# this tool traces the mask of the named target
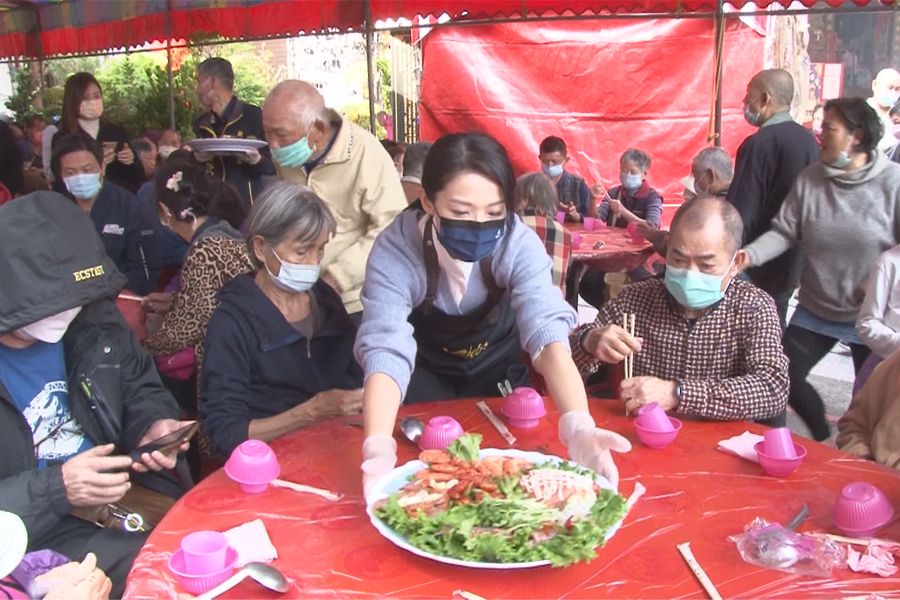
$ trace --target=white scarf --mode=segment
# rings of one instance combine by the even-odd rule
[[[100,119],[90,120],[86,120],[79,118],[78,122],[81,128],[93,138],[96,140],[98,136],[100,125]]]

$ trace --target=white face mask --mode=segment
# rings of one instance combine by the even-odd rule
[[[178,148],[174,146],[162,145],[158,149],[158,154],[162,159],[169,158],[167,157]]]
[[[41,341],[49,343],[55,343],[60,341],[66,332],[68,327],[79,313],[82,307],[79,306],[45,318],[18,329],[14,333],[21,339],[28,341]]]
[[[102,99],[83,101],[80,106],[80,117],[85,120],[92,121],[99,119],[103,113],[103,103]]]

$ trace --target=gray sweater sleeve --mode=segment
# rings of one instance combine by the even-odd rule
[[[802,177],[794,185],[772,222],[769,230],[744,248],[750,258],[751,266],[759,266],[779,256],[796,245],[801,236],[802,222]]]
[[[538,236],[517,218],[508,245],[495,259],[494,273],[499,286],[508,288],[511,297],[511,306],[516,315],[516,321],[523,350],[534,360],[543,347],[554,342],[562,342],[568,349],[568,335],[577,324],[577,316],[570,305],[566,303],[558,287],[553,285],[551,272],[552,262]]]
[[[404,396],[414,367],[417,347],[408,318],[413,308],[423,301],[425,293],[425,274],[420,250],[416,253],[406,236],[418,237],[417,223],[413,213],[402,213],[376,239],[368,259],[365,278],[360,297],[363,305],[363,318],[354,346],[355,357],[363,369],[365,378],[374,373],[384,373],[396,382]]]

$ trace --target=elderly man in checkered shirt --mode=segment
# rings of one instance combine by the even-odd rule
[[[658,402],[665,410],[694,417],[717,420],[755,420],[775,426],[784,425],[788,388],[788,362],[782,348],[779,318],[772,298],[749,282],[736,279],[747,259],[740,247],[743,224],[735,208],[721,198],[706,197],[681,206],[674,218],[668,240],[666,279],[651,279],[631,285],[602,307],[595,321],[575,329],[571,337],[574,359],[584,377],[596,371],[600,364],[618,364],[628,355],[634,354],[634,376],[622,382],[620,395],[629,414],[649,402]],[[633,337],[621,326],[623,314],[636,314]]]

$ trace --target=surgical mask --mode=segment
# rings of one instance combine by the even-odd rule
[[[272,252],[280,264],[279,274],[275,275],[265,266],[274,283],[279,287],[288,292],[306,292],[311,289],[319,278],[320,268],[318,264],[314,265],[296,264],[282,260],[272,247]]]
[[[177,149],[175,146],[163,145],[158,147],[158,154],[161,158],[165,159]]]
[[[842,150],[838,157],[834,161],[829,163],[827,162],[825,163],[829,166],[838,169],[844,169],[852,163],[852,159],[846,151]]]
[[[892,127],[893,134],[896,139],[900,140],[900,124],[894,124]]]
[[[313,154],[313,150],[310,146],[308,140],[308,134],[297,141],[287,146],[271,148],[272,156],[281,166],[291,168],[299,168],[309,161]]]
[[[555,178],[559,177],[563,174],[564,168],[564,164],[553,165],[549,165],[542,163],[542,170],[548,177]]]
[[[439,227],[438,236],[441,243],[447,251],[453,258],[466,262],[476,262],[490,255],[503,235],[506,219],[500,219],[482,222],[439,218]]]
[[[623,186],[627,191],[633,192],[639,189],[643,181],[642,175],[624,174],[620,174],[620,180]]]
[[[69,326],[81,310],[79,306],[45,318],[18,329],[15,332],[16,336],[23,340],[32,341],[42,341],[48,343],[57,343],[62,339]]]
[[[745,103],[744,108],[744,117],[747,122],[751,125],[755,127],[759,127],[761,123],[761,116],[759,112],[753,112],[750,107],[749,103]]]
[[[712,275],[689,269],[667,266],[665,276],[665,287],[680,305],[693,310],[701,310],[709,307],[723,299],[724,295],[722,284],[735,259],[736,255],[732,258],[724,275]]]
[[[894,91],[887,90],[879,93],[876,98],[878,104],[882,107],[886,108],[890,108],[894,106],[900,98],[900,94]]]
[[[99,194],[102,186],[102,182],[99,173],[84,173],[63,178],[67,188],[76,199],[87,200],[94,198]]]
[[[91,121],[99,119],[103,113],[103,102],[101,98],[97,100],[83,101],[80,106],[80,112],[79,116],[84,120]]]

